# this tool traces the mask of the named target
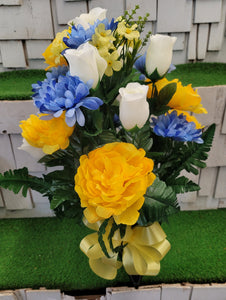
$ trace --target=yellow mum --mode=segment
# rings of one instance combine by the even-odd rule
[[[43,55],[45,59],[45,63],[49,65],[45,70],[47,70],[52,67],[55,67],[63,65],[67,65],[67,63],[65,59],[61,54],[62,51],[67,48],[63,41],[63,37],[67,37],[68,35],[68,30],[63,30],[63,31],[58,33],[52,43],[50,44],[42,55]]]
[[[167,104],[170,108],[178,110],[189,111],[200,114],[203,113],[207,113],[206,109],[202,106],[201,102],[201,98],[199,94],[198,96],[197,90],[194,90],[190,84],[186,86],[182,86],[181,81],[180,83],[178,79],[175,79],[171,81],[169,81],[165,78],[162,79],[156,82],[156,86],[158,91],[159,91],[165,86],[170,83],[171,83],[175,82],[177,85],[177,89],[175,93],[169,103]],[[148,97],[150,98],[151,97],[152,89],[152,84],[150,84],[149,87]]]
[[[94,223],[100,220],[106,219],[112,216],[117,224],[124,224],[131,225],[135,224],[138,219],[139,215],[138,211],[142,206],[144,202],[144,195],[147,189],[154,181],[156,177],[152,172],[154,164],[152,160],[145,157],[145,151],[142,149],[138,149],[132,144],[120,142],[106,144],[100,148],[93,150],[87,155],[80,156],[80,166],[75,177],[75,190],[79,195],[81,202],[81,206],[85,208],[84,214],[89,223]]]
[[[58,118],[53,118],[49,120],[45,120],[39,119],[45,114],[41,114],[38,116],[34,115],[30,115],[30,117],[26,120],[21,121],[22,135],[29,144],[34,147],[41,148],[45,154],[51,154],[59,149],[66,149],[69,144],[69,137],[73,134],[74,127],[69,127],[65,122],[65,115],[63,114]]]

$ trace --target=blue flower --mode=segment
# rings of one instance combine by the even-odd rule
[[[102,100],[96,97],[89,96],[89,90],[91,87],[89,82],[85,84],[79,77],[75,76],[70,76],[69,71],[65,76],[61,75],[55,78],[48,78],[41,82],[36,85],[33,85],[33,89],[34,93],[33,98],[35,105],[37,106],[41,113],[44,113],[52,115],[57,118],[66,110],[65,117],[67,125],[71,127],[75,125],[76,121],[80,126],[85,126],[85,118],[83,113],[80,107],[84,107],[91,110],[95,110],[99,108],[99,106],[103,104]]]
[[[146,52],[145,54],[139,57],[135,62],[134,66],[137,70],[143,74],[145,74],[145,66],[146,56]]]
[[[87,42],[88,41],[92,40],[92,35],[95,34],[95,29],[99,24],[103,23],[105,26],[105,30],[115,30],[117,27],[118,22],[114,22],[114,18],[113,17],[110,23],[109,22],[107,18],[103,20],[98,20],[86,30],[84,28],[80,23],[78,26],[74,26],[73,24],[72,28],[71,33],[67,34],[69,35],[69,37],[65,37],[63,38],[63,42],[70,48],[76,49],[82,44]]]
[[[82,44],[92,39],[92,36],[95,32],[95,28],[94,26],[90,26],[86,31],[83,26],[79,24],[76,28],[73,24],[72,28],[71,33],[67,34],[69,35],[69,39],[68,37],[64,37],[63,40],[64,43],[70,48],[76,49]]]
[[[200,144],[204,142],[203,141],[201,137],[202,133],[202,129],[196,129],[196,126],[194,122],[188,122],[185,115],[181,114],[178,116],[176,111],[173,111],[173,112],[161,115],[157,118],[152,118],[154,127],[153,130],[155,134],[159,136],[168,137],[178,141],[193,141]]]

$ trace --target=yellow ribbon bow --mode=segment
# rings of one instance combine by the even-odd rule
[[[118,261],[118,254],[112,251],[109,244],[108,237],[112,224],[110,221],[106,227],[106,231],[103,237],[110,258],[105,256],[98,241],[98,233],[96,232],[88,235],[80,242],[80,249],[86,254],[89,259],[89,263],[90,267],[95,274],[105,279],[111,280],[115,278],[117,274],[117,270],[123,265],[126,272],[130,275],[143,275],[154,276],[158,274],[160,270],[160,261],[167,253],[170,249],[170,243],[166,239],[166,235],[158,222],[155,222],[151,225],[146,227],[138,226],[131,228],[131,226],[126,226],[126,232],[123,238],[121,238],[119,230],[116,231],[113,237],[113,246],[116,247],[122,245],[127,245],[123,248],[122,257],[122,262]],[[94,224],[90,224],[86,222],[86,226],[97,231],[102,223],[99,222]]]

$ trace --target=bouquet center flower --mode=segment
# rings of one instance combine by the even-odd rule
[[[124,224],[131,225],[135,224],[139,217],[139,210],[142,206],[144,202],[144,195],[147,189],[154,181],[156,176],[152,172],[154,164],[152,160],[145,157],[146,152],[142,149],[138,149],[132,144],[119,142],[104,145],[103,147],[91,151],[88,155],[81,156],[80,161],[80,166],[75,177],[75,190],[79,195],[81,202],[81,206],[85,208],[84,215],[90,223],[109,218],[112,216],[117,224]]]

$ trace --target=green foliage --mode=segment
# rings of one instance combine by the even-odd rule
[[[37,177],[29,175],[28,171],[29,170],[25,167],[21,169],[11,170],[4,172],[4,174],[0,174],[0,186],[4,188],[12,191],[16,194],[18,194],[20,190],[22,190],[22,194],[25,198],[26,197],[28,189],[30,188],[43,194],[47,193],[50,187],[49,183],[47,182],[42,178]]]
[[[181,171],[185,170],[194,174],[197,175],[199,171],[199,168],[203,168],[207,166],[204,161],[208,158],[208,152],[210,151],[214,135],[215,129],[215,124],[213,124],[204,132],[202,137],[204,142],[203,144],[199,144],[192,142],[185,143],[177,142],[173,142],[168,139],[170,146],[168,147],[169,151],[165,153],[160,157],[156,160],[156,164],[159,163],[160,167],[156,171],[159,177],[163,180],[169,185],[173,184],[174,180],[179,176]]]
[[[147,190],[145,196],[145,201],[140,211],[140,216],[138,220],[138,225],[145,226],[149,225],[155,221],[160,221],[158,222],[166,221],[169,216],[179,211],[179,207],[176,195],[173,189],[167,185],[157,177],[154,182]]]
[[[107,220],[104,220],[99,229],[98,234],[98,241],[100,245],[103,252],[107,258],[111,258],[110,257],[107,250],[105,243],[103,239],[103,235],[105,234],[107,225],[108,225],[109,219],[105,219]]]

